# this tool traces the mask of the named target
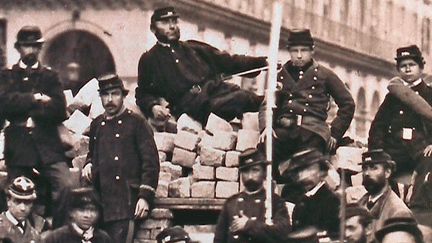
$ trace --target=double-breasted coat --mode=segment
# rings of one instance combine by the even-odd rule
[[[50,232],[43,238],[43,242],[46,243],[82,243],[83,237],[74,231],[71,225],[69,224]],[[98,228],[95,228],[93,234],[93,238],[91,239],[91,243],[111,243],[112,241],[109,235],[104,231]]]
[[[219,112],[221,117],[237,116],[246,110],[254,108],[257,112],[262,100],[257,98],[253,92],[242,90],[236,85],[226,83],[221,80],[222,73],[228,75],[250,69],[267,66],[266,57],[250,57],[242,55],[231,55],[202,42],[194,41],[179,42],[171,45],[157,44],[141,56],[138,68],[138,86],[136,90],[136,101],[142,112],[149,116],[154,105],[159,103],[158,98],[165,98],[170,104],[170,108],[173,115],[177,116],[184,112],[202,122],[210,112]]]
[[[286,207],[284,202],[278,195],[274,194],[273,197],[272,209],[273,215],[273,225],[268,227],[265,223],[265,190],[260,190],[259,192],[253,193],[248,193],[244,191],[234,195],[227,199],[219,216],[215,232],[214,243],[243,242],[255,242],[259,243],[274,242],[285,242],[287,236],[291,229],[290,222]],[[234,233],[229,231],[234,216],[239,216],[241,211],[249,218],[243,231]]]
[[[146,120],[129,110],[125,110],[121,115],[109,120],[103,115],[98,116],[92,123],[90,129],[90,138],[89,153],[87,157],[87,163],[92,163],[92,179],[96,189],[101,195],[103,210],[103,218],[104,222],[134,218],[134,211],[136,203],[139,198],[143,198],[148,202],[150,206],[152,205],[158,181],[159,169],[159,163],[158,154],[153,136],[153,132]]]
[[[431,127],[425,120],[408,105],[404,103],[391,93],[388,93],[373,120],[369,133],[368,145],[369,149],[376,149],[380,148],[389,154],[396,163],[396,173],[403,172],[411,172],[419,162],[419,158],[421,158],[424,150],[429,144],[432,144]],[[423,81],[419,84],[412,88],[416,94],[424,98],[428,103],[432,105],[432,89]]]
[[[39,64],[36,69],[26,70],[22,68],[18,64],[9,69],[2,71],[0,79],[0,111],[3,117],[10,122],[10,126],[5,129],[5,159],[8,166],[28,166],[33,167],[41,163],[44,165],[62,161],[69,161],[64,153],[67,149],[61,142],[58,134],[57,127],[66,117],[66,113],[65,98],[62,86],[55,72]],[[45,103],[37,102],[33,96],[38,93],[46,94],[51,98],[51,102]],[[34,128],[30,129],[27,121],[29,117],[32,119]]]

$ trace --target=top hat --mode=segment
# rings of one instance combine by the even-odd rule
[[[86,205],[92,204],[99,208],[101,207],[101,203],[99,198],[93,188],[89,187],[82,187],[80,188],[76,188],[71,190],[71,196],[69,202],[69,210],[77,209],[78,208],[85,208]]]
[[[44,43],[44,39],[42,38],[42,34],[40,28],[36,26],[25,26],[21,28],[17,34],[17,43],[22,44],[40,44]]]
[[[422,242],[423,242],[423,237],[422,233],[418,227],[416,222],[415,219],[406,217],[397,217],[393,218],[390,218],[386,220],[385,221],[383,227],[375,233],[375,237],[377,238],[380,243],[383,239],[386,234],[393,232],[400,231],[404,231],[409,233],[415,237],[417,243]]]
[[[296,169],[306,167],[315,163],[324,163],[328,166],[329,161],[328,157],[322,154],[318,149],[314,148],[309,148],[300,151],[294,154],[290,159],[283,161],[280,163],[278,168],[281,175],[285,173],[290,172]]]
[[[8,186],[7,191],[7,193],[15,198],[22,200],[36,200],[36,195],[35,186],[33,182],[28,178],[23,176],[18,176],[20,177],[15,178],[12,183]]]
[[[160,232],[156,237],[157,243],[171,243],[175,242],[182,241],[190,242],[190,238],[189,235],[182,227],[178,226],[174,226],[174,227],[167,228]]]
[[[319,242],[318,235],[318,231],[315,227],[311,226],[309,226],[304,228],[293,232],[288,235],[287,240],[288,243],[317,243]]]
[[[373,149],[375,150],[370,150],[362,154],[362,163],[358,163],[361,165],[370,164],[385,164],[389,165],[394,171],[396,164],[393,160],[392,162],[391,156],[387,153],[382,150],[384,149]]]
[[[119,88],[124,92],[127,94],[129,92],[125,88],[122,81],[117,74],[107,74],[98,78],[99,84],[99,92],[105,91],[117,88]]]
[[[262,153],[258,150],[255,148],[249,148],[241,153],[239,156],[239,170],[242,170],[251,166],[257,165],[258,164],[266,164],[266,159],[263,153]]]
[[[314,41],[312,37],[311,33],[309,29],[291,29],[293,30],[289,30],[288,44],[288,48],[290,46],[301,45],[310,46],[314,45]]]
[[[156,9],[153,14],[151,18],[151,19],[152,24],[155,20],[156,21],[169,18],[178,18],[180,15],[176,13],[174,7],[168,6],[170,7],[165,7]]]

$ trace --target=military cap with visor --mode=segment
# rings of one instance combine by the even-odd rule
[[[411,46],[401,47],[396,50],[396,56],[395,60],[397,61],[397,66],[399,66],[400,62],[403,60],[407,59],[411,59],[418,63],[418,64],[423,70],[425,62],[421,52],[417,45],[413,45],[409,45]]]
[[[125,88],[122,81],[117,74],[107,74],[98,78],[99,86],[99,90],[98,90],[100,93],[105,91],[117,88],[120,88],[126,95],[128,92],[127,88],[126,90]]]
[[[174,18],[178,18],[180,15],[175,11],[174,7],[168,6],[169,7],[164,7],[156,9],[153,14],[151,18],[151,22],[154,23],[154,21],[158,21],[163,19]]]
[[[18,176],[18,177],[14,179],[12,183],[7,187],[6,191],[8,195],[17,199],[23,200],[27,200],[31,201],[36,200],[37,196],[36,197],[35,185],[29,178],[22,176]]]
[[[252,166],[260,164],[267,164],[267,162],[264,154],[257,149],[255,148],[249,148],[242,152],[239,156],[239,169],[240,171]]]
[[[189,243],[193,243],[196,242],[191,240],[188,233],[180,226],[176,226],[168,228],[167,228],[161,231],[156,237],[157,243],[173,243],[181,241],[184,241]]]
[[[391,156],[382,149],[373,149],[375,150],[370,150],[362,154],[362,162],[358,164],[364,166],[370,164],[384,164],[388,166],[394,171],[396,167],[396,163],[391,159]]]
[[[314,45],[314,41],[312,37],[311,33],[309,29],[291,29],[293,30],[289,30],[289,34],[287,47],[294,46],[302,45],[307,46],[312,46]]]

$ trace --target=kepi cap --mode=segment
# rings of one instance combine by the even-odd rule
[[[40,44],[44,43],[44,39],[42,37],[42,33],[39,27],[35,26],[24,26],[18,31],[17,36],[17,43],[22,44]]]
[[[174,226],[174,227],[167,228],[160,232],[156,237],[157,242],[160,243],[172,243],[184,240],[185,241],[190,243],[190,239],[189,235],[182,227],[178,226]]]
[[[36,200],[37,196],[36,195],[35,186],[33,182],[28,178],[23,176],[18,176],[20,177],[15,178],[12,183],[8,186],[7,191],[8,194],[13,197],[18,199],[25,200]]]
[[[253,166],[259,164],[265,164],[267,163],[264,154],[257,149],[255,148],[249,148],[242,152],[239,156],[239,170],[242,170],[251,166]]]
[[[155,20],[156,21],[169,18],[178,18],[180,15],[176,13],[174,7],[170,6],[167,7],[159,8],[155,10],[151,18],[151,19],[152,24]]]
[[[384,149],[373,149],[375,150],[370,150],[362,154],[362,163],[358,163],[361,165],[370,164],[385,164],[389,165],[394,171],[396,164],[393,160],[392,162],[391,156],[387,153],[382,150]]]
[[[99,84],[99,92],[105,91],[117,88],[119,88],[124,92],[127,94],[129,92],[125,88],[122,81],[117,74],[107,74],[98,78]]]
[[[288,47],[298,45],[312,46],[314,45],[314,41],[312,37],[311,33],[309,29],[291,29],[293,30],[289,30],[288,45],[287,44]]]
[[[89,187],[82,187],[80,188],[75,188],[71,190],[71,196],[69,204],[69,210],[71,210],[79,208],[83,208],[87,205],[92,204],[99,208],[101,207],[101,203],[99,198],[93,188]]]
[[[298,168],[302,168],[311,165],[315,163],[324,163],[328,166],[329,162],[329,158],[321,153],[318,149],[314,148],[309,148],[300,151],[294,154],[290,159],[283,161],[279,164],[278,169],[281,175],[283,175],[292,171]]]

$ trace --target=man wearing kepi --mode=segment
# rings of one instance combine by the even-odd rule
[[[384,223],[387,219],[399,217],[407,217],[412,218],[413,216],[411,212],[404,203],[389,186],[389,179],[395,167],[395,162],[391,160],[391,157],[381,149],[371,150],[363,153],[362,164],[361,162],[363,173],[363,184],[368,192],[360,199],[359,204],[367,209],[373,217],[372,224],[372,231],[371,238],[379,230],[383,227]],[[369,242],[374,239],[368,239]]]
[[[276,108],[274,112],[273,123],[275,141],[274,146],[274,169],[276,181],[281,182],[276,169],[280,162],[288,159],[295,153],[305,148],[313,147],[324,153],[333,152],[349,126],[353,117],[355,106],[353,98],[345,85],[333,71],[319,64],[313,59],[314,49],[314,42],[309,29],[295,29],[290,31],[288,42],[288,48],[291,58],[282,68],[278,75],[278,81],[279,89],[276,93]],[[330,96],[333,98],[338,107],[337,115],[331,123],[330,129],[326,122]],[[260,128],[262,132],[262,142],[265,135],[265,104],[260,110]]]
[[[14,179],[12,183],[6,188],[7,198],[7,211],[0,214],[0,239],[7,239],[11,242],[40,242],[40,237],[38,232],[31,225],[29,219],[36,196],[35,185],[31,180],[23,176],[21,176]]]
[[[279,242],[286,242],[286,238],[290,230],[290,223],[288,214],[283,200],[277,195],[273,193],[272,210],[272,219],[273,225],[266,225],[265,220],[265,206],[266,192],[263,186],[263,183],[266,177],[266,165],[265,156],[256,149],[248,149],[239,156],[239,168],[241,177],[244,187],[243,191],[228,198],[224,205],[219,217],[216,228],[214,240],[215,243],[240,242],[258,242],[262,243]]]
[[[400,76],[391,80],[388,88],[390,92],[386,96],[377,113],[371,125],[368,144],[369,149],[382,149],[389,154],[396,163],[396,167],[395,176],[405,173],[411,173],[420,164],[431,164],[432,160],[432,140],[430,134],[432,131],[431,126],[425,123],[427,116],[423,110],[432,110],[432,88],[423,81],[422,76],[425,62],[421,52],[417,46],[413,45],[412,46],[402,47],[396,50],[396,66]]]
[[[104,229],[112,238],[113,242],[132,242],[134,234],[134,219],[145,218],[152,206],[156,187],[158,182],[159,166],[158,154],[153,137],[153,132],[145,119],[133,113],[124,106],[124,100],[128,92],[124,87],[121,79],[116,74],[108,74],[99,78],[99,92],[105,112],[94,120],[90,127],[90,142],[86,165],[83,170],[83,176],[92,182],[101,195],[103,210]]]
[[[178,24],[179,15],[173,7],[163,7],[155,10],[151,18],[151,24],[150,28],[159,41],[147,52],[142,55],[138,67],[138,87],[136,91],[136,97],[137,103],[143,113],[150,117],[161,120],[168,119],[171,114],[178,118],[182,113],[186,113],[203,124],[207,122],[208,115],[212,112],[228,121],[236,117],[241,118],[243,113],[247,111],[258,111],[263,98],[250,91],[240,89],[237,85],[224,82],[221,78],[222,74],[229,75],[239,72],[260,67],[267,66],[266,57],[249,57],[241,55],[232,55],[221,51],[205,43],[194,41],[180,41],[180,30]],[[170,104],[170,109],[162,107],[159,102],[160,97],[166,99]]]
[[[39,189],[41,179],[48,181],[52,190],[52,199],[57,203],[61,190],[70,186],[68,159],[64,153],[67,149],[60,140],[57,128],[66,117],[65,99],[62,86],[57,73],[43,66],[38,59],[44,40],[38,26],[25,26],[18,31],[15,47],[20,54],[20,61],[10,69],[2,72],[0,87],[0,111],[10,124],[5,130],[5,148],[4,153],[8,171],[9,182],[19,175],[24,175],[34,181]],[[36,173],[40,173],[38,179]]]

